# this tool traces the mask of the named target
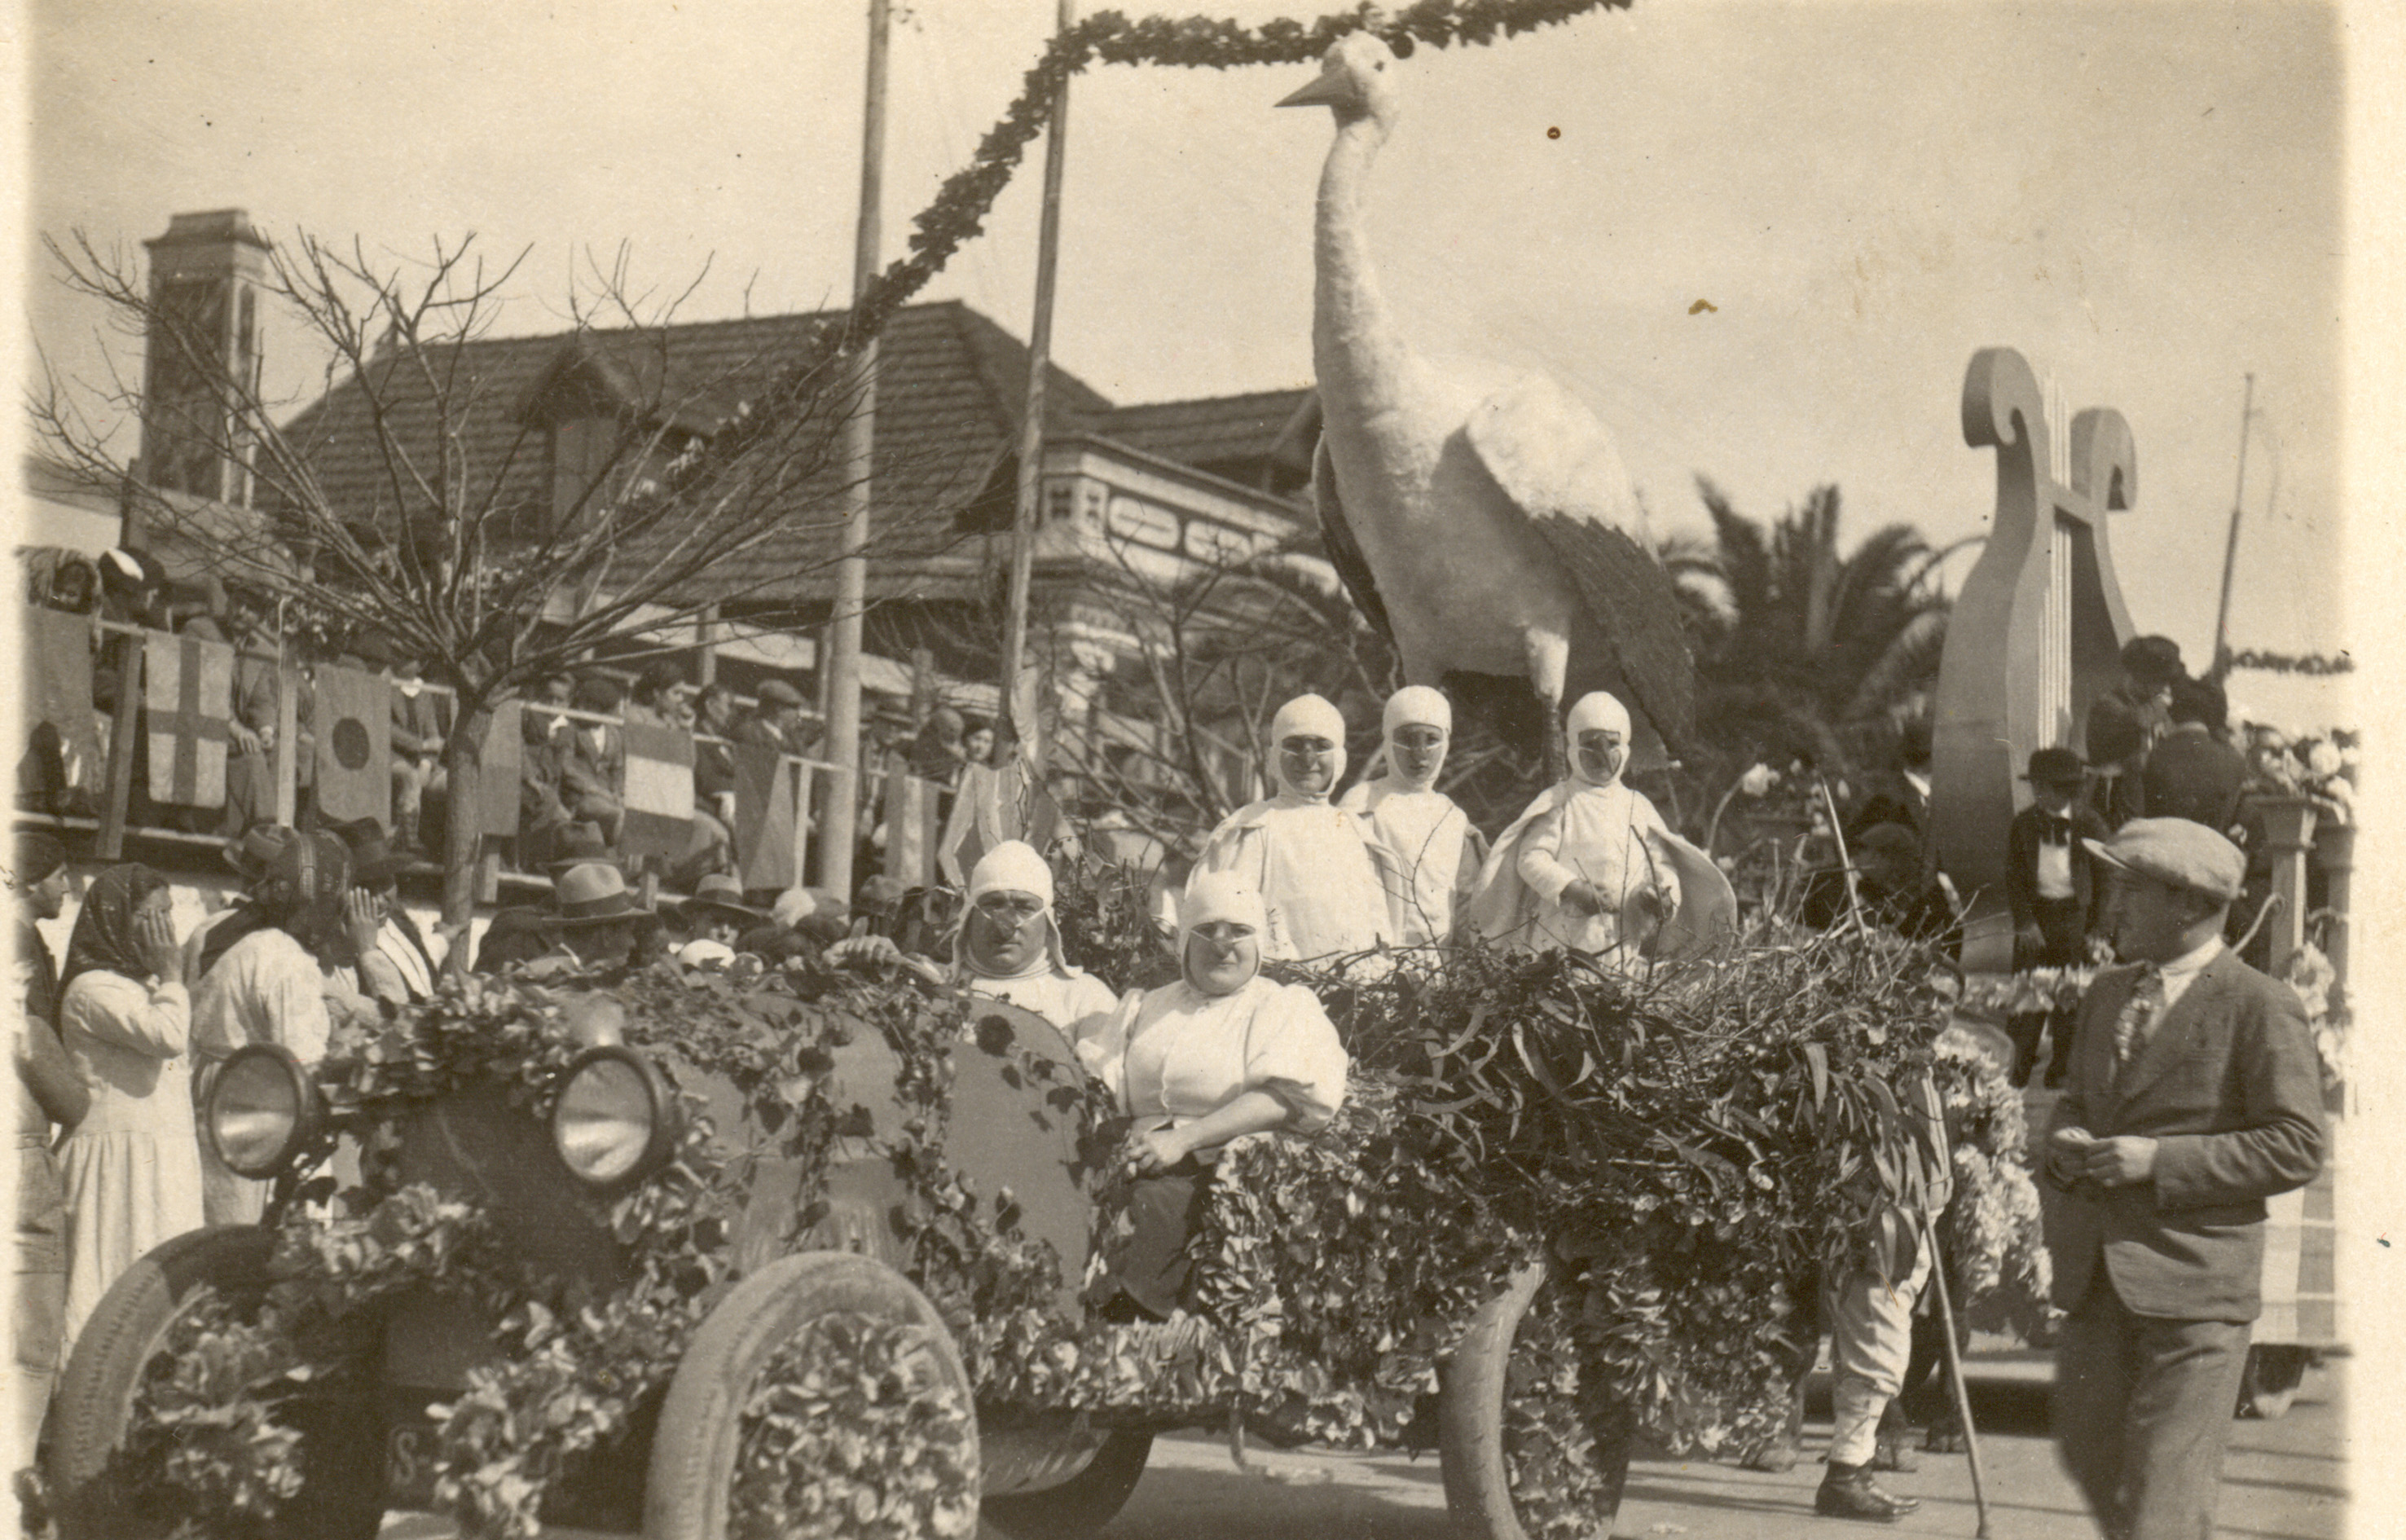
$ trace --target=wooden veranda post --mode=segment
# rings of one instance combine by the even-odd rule
[[[1988,541],[1951,615],[1934,706],[1932,827],[1942,866],[1969,904],[1962,961],[1973,971],[2009,970],[2014,935],[2004,890],[2008,826],[2023,795],[2020,776],[2033,749],[2061,745],[2079,750],[2088,707],[2117,677],[2120,647],[2135,633],[2119,592],[2108,540],[2108,515],[2133,507],[2137,492],[2135,448],[2128,422],[2114,408],[2089,407],[2071,419],[2068,485],[2053,473],[2045,399],[2029,362],[2016,350],[1994,346],[1974,355],[1960,398],[1963,431],[1970,445],[1997,449],[1997,504]]]
[[[1069,81],[1066,73],[1056,87],[1048,134],[1040,216],[1036,292],[1030,331],[1028,383],[1017,446],[1017,484],[1006,617],[998,685],[1005,711],[1010,710],[1024,658],[1032,578],[1032,557],[1041,522],[1042,468],[1046,392],[1059,241],[1060,203],[1065,171]],[[1058,0],[1057,29],[1065,34],[1075,22],[1075,0]],[[1030,723],[1013,722],[1022,737],[1033,730]]]
[[[825,803],[820,883],[846,899],[851,895],[860,778],[860,660],[872,487],[878,348],[874,337],[855,344],[856,393],[845,433],[845,516],[828,652],[827,756],[831,764]],[[888,0],[870,0],[861,183],[855,258],[854,299],[856,304],[877,276],[881,233],[882,178],[889,31]],[[808,816],[808,808],[797,808],[797,822]]]

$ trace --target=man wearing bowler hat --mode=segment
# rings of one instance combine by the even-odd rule
[[[2326,1148],[2319,1067],[2300,1001],[2289,988],[2243,964],[2221,940],[2228,909],[2240,888],[2244,858],[2228,839],[2187,819],[2140,819],[2088,847],[2110,873],[2109,927],[2117,953],[2130,966],[2107,970],[2082,1001],[2072,1072],[2047,1134],[2041,1182],[2056,1304],[2071,1312],[2059,1337],[2054,1423],[2061,1453],[2103,1533],[2115,1540],[2193,1540],[2211,1533],[2222,1456],[2259,1301],[2266,1198],[2305,1185],[2320,1168]]]
[[[2102,920],[2101,887],[2085,840],[2105,840],[2110,832],[2103,818],[2083,799],[2088,770],[2073,750],[2058,747],[2032,752],[2026,775],[2034,799],[2009,826],[2006,889],[2016,932],[2014,969],[2078,967],[2088,959],[2088,936]],[[2045,1084],[2059,1087],[2072,1064],[2073,1011],[2015,1011],[2006,1022],[2016,1050],[2010,1076],[2015,1086],[2026,1085],[2037,1064],[2041,1034],[2052,1026],[2055,1048]]]

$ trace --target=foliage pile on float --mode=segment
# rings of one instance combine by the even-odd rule
[[[1317,1137],[1257,1137],[1231,1149],[1197,1244],[1196,1307],[1210,1327],[1191,1352],[1165,1363],[1139,1328],[1073,1319],[1059,1306],[1060,1258],[1018,1229],[1012,1197],[942,1158],[953,1053],[997,1053],[1035,1081],[1063,1073],[908,975],[851,979],[809,968],[735,974],[658,968],[610,982],[630,1040],[686,1077],[691,1117],[670,1166],[595,1211],[626,1250],[614,1292],[532,1270],[474,1204],[399,1182],[396,1128],[408,1114],[484,1083],[539,1118],[574,1049],[561,994],[533,984],[468,981],[373,1028],[341,1032],[319,1076],[331,1100],[365,1128],[361,1181],[341,1193],[320,1177],[279,1230],[276,1283],[256,1306],[199,1311],[146,1379],[122,1476],[218,1532],[254,1527],[298,1486],[290,1409],[367,1368],[361,1321],[400,1288],[426,1288],[472,1299],[496,1321],[499,1353],[440,1414],[432,1448],[437,1501],[470,1536],[533,1535],[551,1491],[592,1468],[641,1468],[635,1440],[700,1324],[738,1279],[730,1244],[751,1164],[700,1115],[694,1073],[732,1081],[780,1155],[803,1166],[793,1233],[823,1210],[819,1182],[837,1138],[871,1133],[904,1181],[894,1254],[946,1320],[983,1406],[1219,1418],[1233,1409],[1292,1436],[1353,1448],[1427,1445],[1439,1359],[1519,1264],[1542,1257],[1555,1279],[1522,1334],[1555,1345],[1554,1368],[1514,1377],[1506,1409],[1507,1452],[1525,1519],[1544,1533],[1592,1510],[1603,1447],[1640,1425],[1674,1447],[1722,1448],[1769,1428],[1809,1342],[1818,1277],[1833,1257],[1897,1267],[1906,1233],[1894,1209],[1932,1179],[1897,1083],[1932,1066],[1960,1124],[1954,1237],[1972,1307],[2027,1321],[2044,1280],[2016,1105],[1977,1053],[1942,1038],[1947,998],[1926,952],[1878,934],[1768,940],[1644,982],[1572,958],[1467,949],[1317,980],[1357,1063],[1345,1111]],[[1119,985],[1161,977],[1167,956],[1125,874],[1068,872],[1059,903],[1071,955]],[[809,1345],[811,1383],[850,1404],[920,1383],[913,1342],[836,1332]],[[791,1398],[762,1394],[741,1456],[751,1500],[794,1522],[809,1517],[781,1468],[813,1450]],[[878,1032],[896,1054],[903,1126],[871,1128],[831,1090],[830,1053],[858,1032]],[[934,1426],[874,1448],[850,1445],[854,1488],[946,1492],[958,1454]],[[1121,1128],[1090,1085],[1030,1086],[1073,1114],[1091,1151],[1111,1149]],[[1116,1223],[1121,1177],[1096,1182],[1097,1236]],[[900,1402],[877,1415],[917,1428]]]

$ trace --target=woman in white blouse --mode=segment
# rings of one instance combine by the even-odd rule
[[[170,893],[164,879],[146,866],[128,864],[107,869],[93,881],[84,898],[68,947],[60,1015],[61,1038],[92,1093],[91,1109],[62,1150],[69,1211],[65,1350],[115,1279],[149,1250],[203,1223],[202,1190],[187,1053],[190,1019],[183,958],[169,918]]]
[[[1081,1045],[1082,1055],[1136,1120],[1128,1152],[1139,1176],[1130,1209],[1135,1231],[1113,1249],[1108,1288],[1154,1318],[1167,1318],[1178,1305],[1191,1267],[1183,1250],[1199,1218],[1212,1166],[1232,1139],[1273,1129],[1309,1135],[1326,1126],[1343,1101],[1350,1061],[1332,1024],[1310,990],[1258,977],[1267,917],[1260,896],[1228,873],[1197,873],[1181,906],[1182,981],[1125,999],[1099,1034]]]

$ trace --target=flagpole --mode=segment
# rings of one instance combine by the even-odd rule
[[[828,678],[826,757],[831,763],[822,829],[819,882],[848,902],[852,890],[859,795],[861,705],[860,669],[872,485],[878,351],[874,337],[859,344],[854,356],[857,394],[845,428],[844,520],[825,668]],[[853,293],[856,305],[876,277],[879,261],[890,0],[870,0],[860,194],[856,229]],[[797,822],[808,816],[808,808],[797,805]]]
[[[1047,383],[1059,242],[1059,216],[1065,164],[1070,77],[1065,73],[1055,90],[1049,129],[1042,191],[1035,300],[1029,340],[1029,370],[1017,447],[1017,485],[1007,611],[999,681],[1000,700],[1004,713],[1011,713],[1024,660],[1031,584],[1033,550],[1040,523],[1041,477]],[[1065,33],[1075,24],[1076,0],[1059,0],[1056,29]],[[1033,743],[1034,723],[1012,722],[1022,743]]]
[[[2241,523],[2248,435],[2252,413],[2253,374],[2245,374],[2241,442],[2238,457],[2238,478],[2229,524],[2214,644],[2208,677],[2219,681],[2227,674],[2228,626]]]

